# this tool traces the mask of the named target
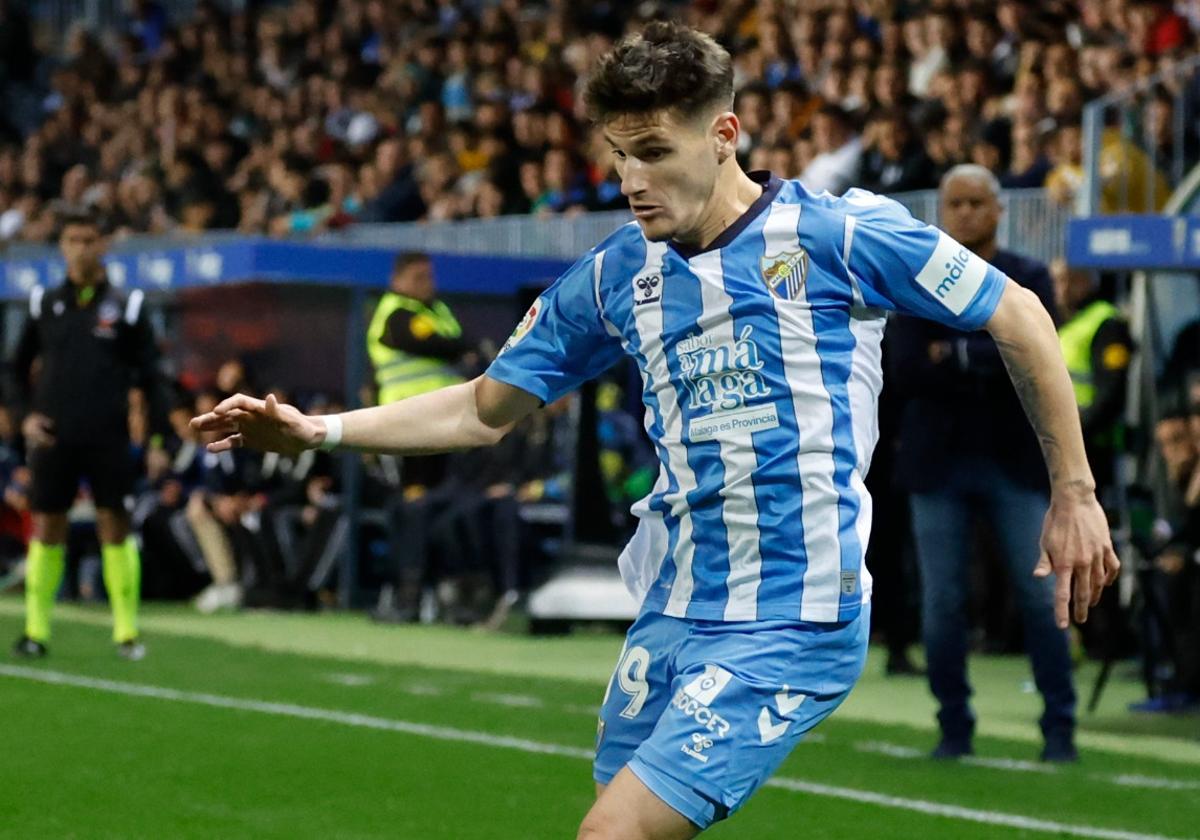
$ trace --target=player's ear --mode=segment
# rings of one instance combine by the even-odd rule
[[[740,133],[740,124],[736,115],[728,111],[716,114],[710,127],[710,135],[714,144],[718,162],[722,164],[736,154],[738,138]]]

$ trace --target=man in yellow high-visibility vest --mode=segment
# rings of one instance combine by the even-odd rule
[[[438,299],[431,257],[424,252],[405,252],[396,257],[389,286],[376,307],[367,334],[367,348],[375,373],[378,405],[384,405],[465,381],[457,367],[475,351],[447,304]],[[383,589],[374,615],[381,620],[411,620],[416,617],[417,603],[428,571],[423,549],[419,548],[425,541],[424,527],[435,512],[450,501],[443,486],[448,461],[444,455],[403,458],[402,480],[403,492],[389,503],[391,555],[395,568],[395,582]]]
[[[1051,268],[1058,308],[1064,320],[1059,330],[1060,342],[1079,408],[1086,449],[1097,484],[1098,498],[1108,507],[1113,501],[1105,498],[1115,481],[1116,457],[1121,451],[1123,434],[1122,417],[1124,411],[1128,372],[1133,346],[1126,320],[1115,305],[1100,296],[1096,276],[1092,271],[1068,268],[1063,261],[1057,259]]]
[[[372,317],[367,336],[368,353],[374,368],[378,393],[376,402],[381,405],[462,382],[463,378],[455,366],[473,349],[463,336],[461,326],[447,305],[438,298],[430,256],[416,251],[399,254],[394,264],[389,290],[383,295]]]

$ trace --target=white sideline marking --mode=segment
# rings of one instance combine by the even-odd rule
[[[1139,787],[1168,790],[1200,790],[1200,782],[1194,782],[1131,774],[1124,774],[1113,777],[1111,781],[1115,784],[1131,787]]]
[[[440,740],[511,749],[529,753],[556,755],[591,761],[595,755],[591,750],[501,735],[320,708],[186,691],[150,685],[123,682],[47,670],[0,664],[0,675],[43,683],[93,689],[112,693],[332,723],[364,728],[405,733]],[[785,778],[773,778],[766,783],[770,787],[979,823],[1102,840],[1182,840],[1165,836],[1054,822],[1001,812],[988,811]]]
[[[867,791],[842,788],[786,778],[776,778],[768,781],[767,785],[791,790],[864,803],[981,823],[1056,834],[1107,840],[1169,840],[1163,836],[1061,823],[1001,812],[979,810],[940,803],[892,796]]]
[[[473,701],[516,708],[542,708],[546,705],[541,698],[526,695],[502,693],[485,693],[481,692],[470,695]]]
[[[374,677],[366,675],[349,673],[329,673],[322,676],[324,681],[331,683],[348,687],[361,687],[371,685],[377,681]]]
[[[1112,775],[1092,773],[1089,778],[1124,787],[1135,787],[1160,790],[1183,791],[1200,790],[1200,782],[1196,782],[1135,774]],[[968,756],[956,760],[961,764],[1009,771],[1052,775],[1059,772],[1059,768],[1051,764],[1007,758],[993,758]],[[879,741],[862,741],[853,744],[855,751],[879,754],[901,759],[922,759],[928,753],[915,748]]]
[[[416,696],[440,696],[444,693],[442,689],[435,686],[423,684],[410,684],[412,685],[402,686],[400,690],[406,693]]]

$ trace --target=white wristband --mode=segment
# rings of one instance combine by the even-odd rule
[[[324,422],[326,430],[325,436],[318,448],[323,451],[330,451],[336,448],[340,444],[343,434],[343,422],[340,415],[334,414],[330,415],[322,415],[318,418]]]

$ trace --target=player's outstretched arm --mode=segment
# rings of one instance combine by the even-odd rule
[[[538,407],[540,401],[531,394],[483,375],[474,380],[382,406],[367,408],[336,415],[341,425],[340,447],[406,455],[435,453],[495,444],[522,418]],[[213,411],[191,420],[194,429],[222,436],[207,447],[214,452],[240,447],[293,454],[325,444],[332,423],[322,417],[306,415],[291,405],[277,402],[272,394],[262,399],[239,393],[221,402]]]
[[[1105,586],[1114,581],[1120,566],[1112,545],[1107,519],[1095,496],[1095,482],[1086,458],[1077,405],[1053,322],[1038,296],[1009,279],[1000,301],[986,328],[996,343],[1028,417],[1038,437],[1051,480],[1051,501],[1041,536],[1041,556],[1034,574],[1038,576],[1056,575],[1055,610],[1057,624],[1065,629],[1069,622],[1069,605],[1073,588],[1075,620],[1085,622],[1089,607],[1097,603]]]

